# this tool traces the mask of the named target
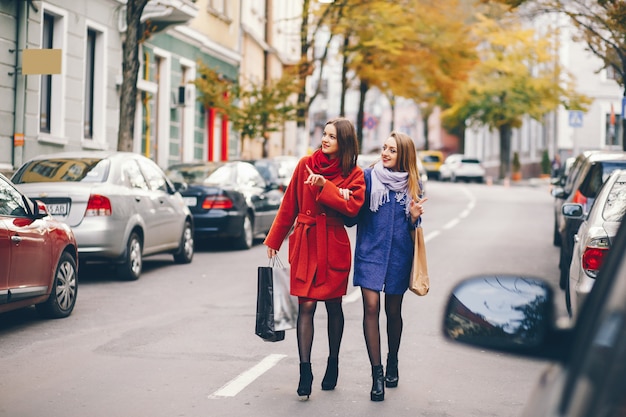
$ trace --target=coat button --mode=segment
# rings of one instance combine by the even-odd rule
[[[310,215],[311,211],[310,210],[306,210],[306,214],[309,215]]]

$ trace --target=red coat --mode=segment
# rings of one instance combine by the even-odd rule
[[[352,256],[350,241],[345,228],[342,216],[356,216],[364,202],[365,190],[364,174],[361,168],[356,166],[346,179],[340,175],[332,181],[328,179],[323,187],[309,185],[304,183],[308,176],[307,166],[310,156],[305,156],[299,161],[285,194],[278,213],[264,242],[270,248],[279,250],[285,238],[294,225],[293,233],[289,237],[289,262],[291,266],[291,295],[323,300],[340,297],[346,294]],[[337,188],[348,188],[353,192],[347,202],[340,194]]]

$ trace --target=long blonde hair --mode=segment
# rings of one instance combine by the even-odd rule
[[[422,194],[422,190],[420,186],[419,175],[417,164],[417,152],[413,140],[406,134],[396,131],[392,131],[389,136],[394,138],[396,142],[398,152],[397,163],[397,169],[401,172],[408,172],[408,193],[414,201],[418,201]]]

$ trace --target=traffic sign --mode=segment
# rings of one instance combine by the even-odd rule
[[[583,126],[583,112],[578,110],[573,110],[569,111],[569,126],[571,127],[578,128]]]

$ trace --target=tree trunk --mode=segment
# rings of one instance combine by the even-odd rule
[[[142,25],[140,21],[143,10],[149,0],[128,0],[127,5],[126,19],[127,27],[123,45],[123,61],[122,66],[123,76],[120,94],[120,106],[117,150],[129,152],[133,150],[133,143],[134,125],[136,109],[137,87],[138,72],[140,67],[139,56],[139,43],[143,34],[141,30]]]
[[[511,142],[512,130],[510,125],[506,124],[499,128],[500,144],[500,160],[499,179],[503,179],[510,174],[511,146]]]
[[[395,98],[393,95],[389,100],[390,104],[391,116],[391,122],[390,131],[394,131],[395,129]]]
[[[422,116],[423,125],[424,145],[423,150],[429,150],[429,119],[432,114],[433,110],[432,106],[428,105],[420,108],[420,112]]]
[[[347,56],[345,52],[349,44],[349,37],[347,34],[344,36],[343,51],[342,71],[341,78],[341,90],[340,107],[340,111],[339,115],[342,117],[345,117],[345,105],[347,89],[348,81],[347,83],[348,64],[348,60]]]
[[[360,83],[359,88],[360,93],[358,110],[356,124],[356,130],[359,149],[362,149],[363,143],[363,138],[364,116],[364,106],[366,94],[369,89],[368,83],[362,80]]]

